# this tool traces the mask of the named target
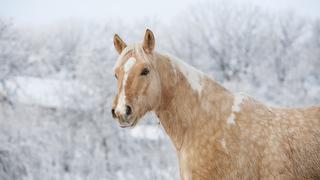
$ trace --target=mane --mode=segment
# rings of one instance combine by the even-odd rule
[[[204,83],[203,82],[203,78],[207,76],[202,72],[194,67],[188,64],[182,60],[172,55],[168,54],[165,55],[170,59],[168,60],[170,60],[174,70],[175,74],[177,73],[177,70],[182,73],[184,77],[185,77],[193,90],[195,90],[200,95],[203,88]]]

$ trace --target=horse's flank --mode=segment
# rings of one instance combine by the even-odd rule
[[[181,178],[185,180],[196,179],[285,179],[320,178],[320,126],[320,108],[315,107],[300,109],[281,109],[268,107],[248,96],[241,94],[234,94],[206,76],[173,57],[155,53],[156,59],[153,63],[159,71],[161,82],[161,103],[155,111],[159,118],[161,123],[176,147],[179,159]]]

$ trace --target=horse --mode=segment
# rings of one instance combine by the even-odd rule
[[[159,53],[155,50],[155,38],[153,32],[147,28],[142,42],[132,45],[127,45],[116,33],[113,38],[114,46],[119,55],[114,68],[118,92],[113,102],[111,111],[113,118],[117,120],[122,128],[134,127],[147,112],[154,112],[173,143],[179,160],[180,177],[183,180],[250,179],[320,179],[320,106],[314,106],[303,108],[284,108],[268,106],[243,93],[233,93],[203,73],[179,59],[171,55]]]

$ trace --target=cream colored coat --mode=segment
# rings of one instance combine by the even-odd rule
[[[121,55],[115,67],[115,72],[118,77],[118,92],[125,92],[125,103],[133,107],[133,114],[128,117],[119,112],[115,117],[119,120],[120,124],[125,122],[133,127],[147,111],[154,111],[175,146],[179,161],[181,180],[245,179],[320,179],[320,107],[298,108],[275,108],[267,106],[246,95],[232,93],[207,76],[177,59],[167,55],[160,54],[154,51],[154,38],[152,32],[147,30],[143,44],[129,47],[117,36],[115,40],[115,47]],[[145,77],[138,76],[142,67],[148,67],[150,71],[149,75]],[[134,58],[134,63],[129,71],[124,71],[124,67],[130,58]],[[112,106],[117,107],[119,103],[119,93]]]

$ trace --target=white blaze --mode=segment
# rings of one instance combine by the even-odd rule
[[[136,59],[132,57],[127,60],[127,61],[124,65],[124,75],[122,83],[122,88],[118,98],[118,103],[116,108],[116,112],[118,112],[122,114],[125,114],[126,110],[126,96],[125,87],[128,76],[129,73],[134,64],[135,64],[136,60]]]

